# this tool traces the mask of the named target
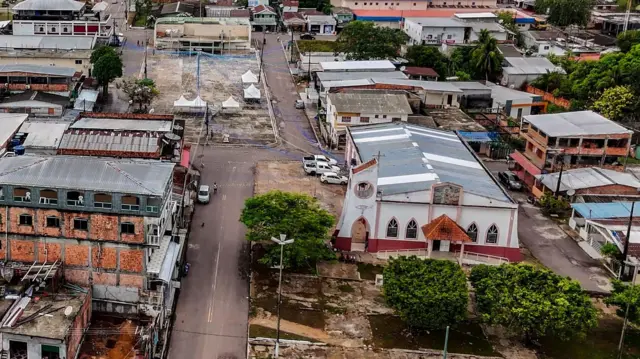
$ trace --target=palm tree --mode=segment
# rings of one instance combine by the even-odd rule
[[[479,73],[484,72],[486,81],[489,81],[489,74],[493,74],[499,71],[500,66],[502,65],[503,57],[498,48],[497,40],[491,36],[488,30],[482,29],[480,33],[476,46],[472,53],[472,62],[474,66]]]

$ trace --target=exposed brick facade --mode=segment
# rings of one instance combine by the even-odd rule
[[[119,219],[121,223],[127,222],[129,223],[133,223],[135,227],[135,234],[121,234],[121,241],[129,243],[144,243],[145,240],[144,235],[144,219],[141,217],[123,216]]]
[[[58,260],[62,259],[62,245],[58,243],[38,243],[38,262],[54,262]]]
[[[29,263],[34,262],[35,256],[35,243],[31,241],[14,240],[10,239],[10,251],[11,255],[10,259],[16,261]]]
[[[64,275],[66,280],[72,283],[83,286],[89,286],[89,276],[90,272],[88,270],[74,269],[64,269]]]
[[[64,264],[68,266],[81,266],[85,267],[89,265],[89,253],[90,247],[87,245],[76,245],[67,243],[65,246]]]
[[[118,226],[118,217],[113,215],[93,214],[91,216],[89,233],[91,239],[100,240],[114,241],[118,240],[119,229]]]
[[[615,184],[617,185],[610,185],[606,186],[594,187],[586,189],[577,190],[575,194],[593,194],[593,195],[597,194],[620,195],[630,195],[634,196],[638,194],[637,189],[633,187],[621,185]]]
[[[137,275],[120,274],[120,278],[119,285],[121,286],[130,287],[143,288],[144,282],[144,277]]]
[[[92,273],[93,279],[93,284],[98,285],[103,285],[116,286],[117,284],[117,274],[112,273],[100,272],[94,272]]]
[[[117,269],[117,252],[116,248],[107,247],[93,246],[91,250],[92,256],[92,268],[111,269]]]
[[[91,295],[86,295],[85,299],[79,312],[74,320],[65,340],[67,344],[67,358],[75,358],[86,329],[88,328],[91,318],[92,308]]]
[[[123,271],[135,273],[139,273],[143,271],[144,254],[144,250],[131,250],[121,249],[119,259],[120,257],[120,270]]]

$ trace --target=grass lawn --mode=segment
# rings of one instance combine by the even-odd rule
[[[388,315],[370,315],[368,318],[371,326],[373,337],[373,343],[376,347],[383,348],[397,348],[415,350],[423,348],[429,349],[440,350],[444,349],[445,330],[440,330],[421,333],[416,334],[410,333],[404,322],[399,317]],[[448,347],[448,352],[455,353],[480,355],[485,356],[500,356],[500,354],[494,351],[491,344],[485,337],[479,325],[472,322],[464,322],[450,329]]]
[[[249,336],[252,338],[260,337],[269,338],[277,338],[277,330],[258,325],[251,324],[249,328]],[[316,342],[314,340],[306,337],[284,332],[281,329],[280,336],[281,339],[296,340]]]
[[[298,40],[297,43],[299,50],[303,54],[307,52],[333,52],[337,49],[337,44],[335,41],[321,40]]]

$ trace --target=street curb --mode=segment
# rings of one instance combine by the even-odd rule
[[[318,146],[322,151],[327,151],[320,140],[316,131],[313,122],[312,124],[312,120],[308,115],[306,111],[305,112],[305,117],[307,118],[315,138]]]

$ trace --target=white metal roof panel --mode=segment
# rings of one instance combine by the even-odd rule
[[[428,17],[423,17],[421,18],[407,18],[406,20],[420,25],[423,27],[450,28],[463,28],[467,26],[462,22],[453,18]]]
[[[592,111],[575,111],[561,113],[524,116],[524,120],[533,125],[549,136],[556,137],[567,137],[596,135],[625,134],[630,134],[633,132],[616,123]]]
[[[12,10],[25,11],[78,11],[84,7],[86,3],[77,1],[69,0],[26,0],[21,2],[14,6]]]
[[[555,72],[566,73],[562,68],[551,63],[547,58],[539,57],[530,57],[526,58],[522,57],[505,57],[504,60],[511,66],[503,66],[503,72],[510,74],[545,74],[549,72]]]
[[[0,47],[11,49],[46,49],[69,50],[91,50],[93,47],[95,39],[90,36],[58,36],[54,35],[48,36],[18,35],[0,35]]]
[[[375,75],[371,77],[375,83],[407,86],[411,86],[420,87],[427,91],[444,92],[461,93],[464,92],[451,83],[442,81],[433,81],[411,80],[406,79],[384,78],[379,78]]]
[[[577,190],[612,185],[616,184],[636,188],[640,188],[640,182],[636,177],[629,173],[624,173],[595,167],[589,168],[582,168],[567,170],[563,171],[561,180],[560,191],[566,191],[570,189]],[[546,187],[554,189],[557,187],[559,173],[552,173],[550,174],[540,175],[536,176]]]
[[[40,148],[57,149],[63,136],[64,132],[68,127],[70,123],[58,123],[50,121],[30,121],[24,123],[20,128],[20,132],[28,134],[23,144],[26,149],[33,148]]]
[[[86,117],[80,119],[70,126],[71,129],[91,129],[108,130],[137,131],[160,132],[171,132],[172,121],[156,120],[142,120],[124,119],[94,118]]]
[[[368,93],[352,92],[346,92],[344,93],[332,93],[328,94],[329,99],[338,112],[376,114],[411,114],[412,111],[405,94],[395,94],[372,92]]]
[[[5,65],[0,65],[0,73],[19,72],[23,72],[41,74],[57,76],[72,77],[77,71],[73,68],[53,66],[45,66],[25,64],[7,64]]]
[[[374,74],[370,72],[362,72],[354,71],[352,72],[318,72],[316,75],[319,80],[324,83],[326,81],[350,80],[365,79],[369,79],[373,77],[378,78],[391,78],[406,79],[408,78],[404,73],[400,71],[382,72],[378,72]]]
[[[4,143],[11,138],[14,134],[22,125],[26,120],[28,118],[28,114],[0,113],[0,132],[1,136],[0,138],[3,144]]]
[[[374,60],[372,61],[344,61],[324,62],[320,62],[320,66],[323,71],[352,71],[361,70],[365,71],[367,70],[371,71],[375,70],[388,71],[395,71],[396,69],[394,65],[388,60]]]
[[[491,19],[498,18],[496,17],[498,16],[493,13],[489,12],[483,12],[479,13],[457,13],[453,15],[456,17],[462,19],[479,19],[477,18]]]

